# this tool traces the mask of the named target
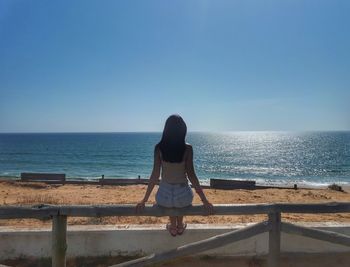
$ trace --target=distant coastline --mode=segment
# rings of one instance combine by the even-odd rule
[[[243,130],[221,131],[204,131],[200,130],[196,131],[196,130],[187,132],[190,134],[196,133],[205,134],[219,134],[242,133],[289,133],[293,134],[314,133],[350,133],[350,130],[345,130],[339,129],[341,130]],[[29,131],[17,132],[5,131],[0,133],[0,135],[5,134],[3,135],[10,134],[150,134],[148,133],[155,134],[161,134],[161,131],[61,131],[63,132],[57,131]]]
[[[257,186],[286,187],[293,188],[294,185],[297,185],[298,188],[322,189],[326,189],[329,185],[334,184],[341,186],[345,188],[350,189],[350,182],[342,182],[322,183],[302,181],[299,181],[295,183],[291,182],[270,182],[272,183],[257,180],[253,179],[242,179],[234,178],[236,179],[224,178],[221,177],[220,179],[235,180],[248,180],[255,181]],[[69,181],[97,181],[102,178],[101,177],[65,177]],[[0,175],[0,180],[20,180],[20,175],[10,176]],[[110,179],[137,179],[138,177],[124,177],[121,176],[117,177],[104,177]],[[210,185],[210,179],[201,179],[200,181],[201,185],[208,186]],[[148,179],[148,177],[139,177],[144,179]]]

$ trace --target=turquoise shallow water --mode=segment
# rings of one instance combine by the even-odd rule
[[[187,141],[194,146],[196,172],[204,184],[211,178],[242,179],[253,179],[260,183],[279,184],[303,183],[313,185],[322,185],[332,183],[350,184],[350,132],[306,132],[302,133],[286,132],[231,132],[229,133],[188,133]],[[43,133],[35,134],[0,134],[0,176],[18,176],[22,172],[65,172],[69,178],[80,178],[87,179],[99,177],[103,174],[107,177],[135,178],[139,175],[145,179],[151,172],[154,146],[159,140],[162,133]]]

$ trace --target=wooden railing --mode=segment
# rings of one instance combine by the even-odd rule
[[[214,205],[214,215],[241,215],[264,214],[268,214],[268,221],[261,222],[251,226],[212,237],[208,239],[184,245],[175,249],[152,255],[124,263],[111,266],[111,267],[122,266],[143,266],[183,256],[190,255],[219,247],[260,234],[264,232],[269,232],[269,242],[268,267],[279,267],[281,231],[291,234],[295,234],[346,246],[350,246],[350,236],[328,231],[313,229],[296,225],[289,223],[281,222],[281,213],[350,213],[350,202],[340,203],[297,204],[284,204],[286,203],[264,204],[224,205]],[[202,206],[197,205],[179,209],[173,209],[163,208],[156,206],[147,206],[142,213],[135,214],[135,205],[89,205],[67,206],[45,205],[39,205],[35,206],[0,206],[0,219],[36,218],[37,219],[52,219],[52,267],[62,267],[66,266],[67,234],[67,217],[93,217],[116,216],[158,216],[207,215]]]

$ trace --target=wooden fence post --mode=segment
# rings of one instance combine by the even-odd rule
[[[54,217],[53,215],[52,234],[52,267],[65,267],[66,265],[66,255],[67,245],[66,241],[67,225],[67,216],[59,215],[55,215]]]
[[[279,212],[268,213],[270,227],[269,234],[269,244],[268,263],[268,267],[279,267],[280,257],[280,250],[281,228],[281,213]]]

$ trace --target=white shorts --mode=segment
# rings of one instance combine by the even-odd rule
[[[159,185],[159,188],[156,194],[156,201],[157,205],[169,208],[180,208],[188,206],[190,206],[192,203],[194,195],[191,188],[187,183],[179,184],[170,184],[163,181],[161,181]]]

